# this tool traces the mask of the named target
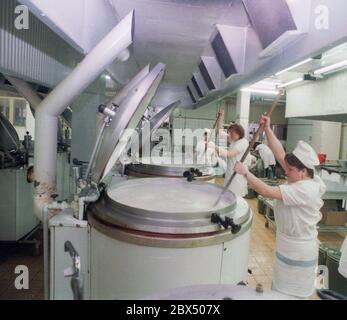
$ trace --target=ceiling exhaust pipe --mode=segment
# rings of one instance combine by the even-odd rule
[[[29,103],[34,116],[34,111],[36,108],[42,101],[43,100],[27,82],[21,79],[7,75],[4,75],[7,79],[15,88]]]
[[[134,11],[132,11],[97,44],[96,46],[77,66],[40,104],[35,111],[36,116],[35,127],[36,140],[34,158],[35,175],[34,190],[34,211],[36,216],[42,221],[43,207],[53,201],[51,195],[55,193],[56,187],[57,134],[58,117],[65,109],[69,105],[110,65],[133,41]]]
[[[6,79],[10,82],[21,95],[29,102],[31,111],[33,116],[35,117],[35,110],[40,104],[43,100],[43,99],[34,89],[30,84],[23,80],[19,78],[7,75],[5,75]],[[69,127],[71,128],[71,119],[72,115],[71,114],[71,110],[65,109],[61,116]]]

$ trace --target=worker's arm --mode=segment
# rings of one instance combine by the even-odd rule
[[[217,154],[222,157],[227,158],[232,158],[236,156],[241,152],[235,148],[233,148],[230,150],[225,149],[213,144],[209,144],[209,147],[214,147]]]
[[[283,169],[286,170],[286,164],[284,159],[285,157],[285,152],[282,145],[278,139],[275,135],[270,126],[270,118],[266,116],[262,115],[262,116],[260,120],[260,124],[264,124],[264,129],[267,139],[268,144],[270,148],[274,154],[275,157],[280,164]]]
[[[247,180],[247,181],[251,188],[264,197],[282,200],[282,195],[279,187],[273,187],[266,184],[255,176],[250,172],[248,170],[244,164],[240,162],[237,162],[234,168],[234,171],[244,176]]]

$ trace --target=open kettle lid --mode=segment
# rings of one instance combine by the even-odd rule
[[[97,184],[103,179],[112,168],[128,143],[129,133],[128,129],[132,129],[133,134],[147,107],[153,98],[157,90],[164,75],[166,65],[159,63],[150,71],[148,71],[148,66],[146,67],[130,81],[116,97],[115,102],[119,95],[118,107],[114,118],[106,128],[98,149],[92,169],[91,180]]]

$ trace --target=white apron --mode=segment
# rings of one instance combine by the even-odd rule
[[[318,261],[319,247],[319,243],[317,239],[306,240],[292,238],[278,231],[276,233],[276,243],[275,262],[273,272],[273,289],[285,294],[305,298],[310,296],[314,293],[315,271]]]
[[[233,192],[236,196],[244,197],[248,192],[247,184],[247,180],[242,175],[236,174],[233,180],[228,189]],[[225,185],[229,180],[234,171],[232,170],[227,170],[225,176]]]
[[[338,270],[340,274],[346,278],[347,278],[347,237],[346,237],[342,245],[341,250],[341,257],[340,259],[339,266]]]
[[[248,141],[244,138],[236,141],[232,141],[228,149],[231,150],[235,148],[239,151],[239,154],[232,158],[227,158],[227,170],[225,176],[225,180],[224,185],[226,185],[233,173],[236,162],[241,160],[242,157],[248,146]],[[244,176],[237,174],[236,175],[229,187],[229,191],[230,190],[237,196],[243,197],[248,194],[247,181]]]

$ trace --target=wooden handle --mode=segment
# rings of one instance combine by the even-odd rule
[[[213,127],[213,130],[210,135],[208,139],[208,140],[207,144],[208,143],[211,141],[212,133],[216,128],[219,120],[221,116],[221,114],[218,114],[218,115]],[[218,130],[216,134],[216,140],[218,136]],[[220,112],[220,108],[219,111],[217,112]]]
[[[242,157],[240,161],[240,162],[244,162],[249,152],[253,147],[255,143],[258,139],[261,133],[263,132],[264,128],[264,124],[261,124],[258,128],[251,141],[250,142],[248,147]],[[281,94],[279,94],[274,101],[270,108],[266,114],[268,117],[272,117],[271,116],[281,97]]]

